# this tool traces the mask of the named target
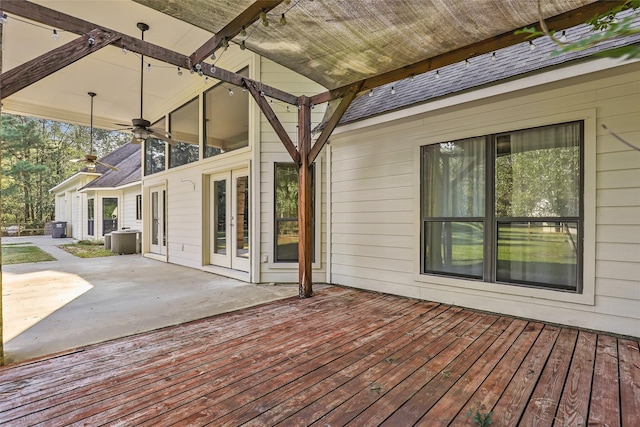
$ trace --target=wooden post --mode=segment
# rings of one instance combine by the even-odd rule
[[[311,150],[311,118],[310,99],[303,95],[299,98],[298,125],[298,150],[300,154],[299,175],[298,205],[299,261],[299,296],[304,299],[313,296],[312,283],[312,259],[313,249],[312,245],[313,221],[312,198],[312,164],[309,160],[309,154]]]

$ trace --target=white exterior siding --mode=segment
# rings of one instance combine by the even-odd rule
[[[142,220],[136,220],[136,197],[141,194],[141,187],[139,184],[134,186],[125,188],[123,189],[122,204],[122,224],[119,228],[126,227],[132,230],[142,230]]]
[[[418,107],[338,128],[332,137],[331,186],[331,279],[333,283],[426,299],[491,311],[636,336],[640,336],[640,154],[617,141],[600,124],[604,124],[629,141],[640,141],[640,63],[636,62],[594,73],[572,77],[581,66],[568,67],[479,91],[476,100],[471,92],[441,101],[442,108],[424,106],[422,110]],[[420,146],[444,141],[567,121],[585,119],[585,225],[584,290],[581,295],[553,291],[438,277],[419,274],[420,256]],[[563,76],[562,80],[553,82],[558,72]]]
[[[99,176],[97,175],[76,174],[50,190],[54,194],[55,202],[55,221],[67,221],[67,236],[82,240],[87,238],[87,225],[86,221],[87,217],[87,195],[78,191],[81,188]]]

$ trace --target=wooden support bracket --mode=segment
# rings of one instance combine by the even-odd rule
[[[259,88],[259,84],[257,82],[247,79],[243,79],[243,85],[252,95],[263,113],[271,125],[292,158],[296,165],[300,165],[301,161],[300,154],[273,110],[266,99],[263,91]]]

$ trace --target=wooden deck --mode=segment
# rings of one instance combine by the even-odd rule
[[[314,299],[290,299],[92,346],[58,356],[0,369],[0,425],[64,425],[221,426],[320,425],[342,426],[475,425],[469,413],[490,414],[491,426],[640,426],[640,355],[637,341],[479,312],[444,305],[330,286],[316,293]]]

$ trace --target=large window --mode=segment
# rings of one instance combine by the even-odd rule
[[[582,152],[583,130],[582,121],[440,143],[422,148],[422,273],[463,277],[491,282],[519,284],[575,291],[580,290],[582,263]]]
[[[148,138],[144,143],[144,172],[145,176],[160,172],[165,170],[165,161],[166,155],[165,142],[155,138]],[[165,118],[163,118],[152,125],[152,128],[161,130],[165,129]]]
[[[274,220],[276,237],[274,259],[275,262],[298,262],[298,244],[299,240],[298,231],[298,169],[294,163],[275,163],[275,216]],[[312,204],[315,204],[315,190],[312,190]],[[315,231],[312,238],[315,240]]]
[[[199,134],[198,130],[199,122],[199,111],[198,98],[197,97],[176,110],[169,115],[170,133],[173,140],[178,141],[176,144],[169,147],[169,168],[175,167],[198,161],[199,159]]]
[[[248,93],[234,86],[225,85],[221,83],[204,93],[204,108],[205,112],[204,137],[205,144],[204,151],[204,157],[210,157],[248,146],[248,116],[249,106]],[[248,69],[246,68],[237,73],[244,76],[248,76]]]

